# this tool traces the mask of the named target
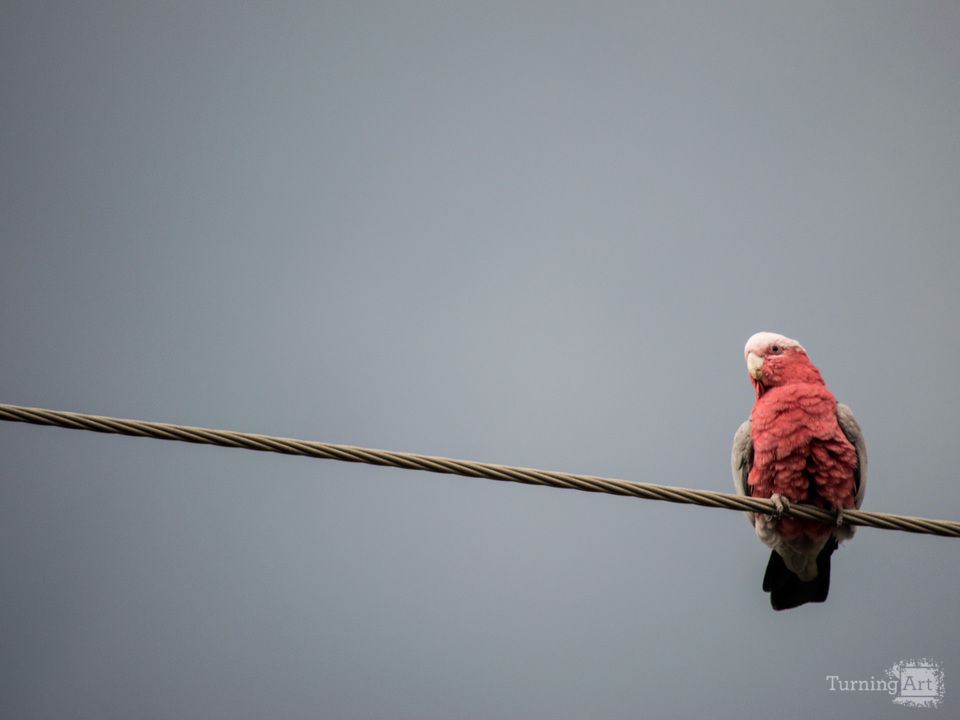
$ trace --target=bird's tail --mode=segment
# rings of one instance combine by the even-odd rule
[[[817,557],[817,576],[809,581],[803,581],[787,568],[782,558],[776,551],[772,551],[763,580],[762,590],[771,594],[771,604],[774,610],[781,610],[794,608],[809,602],[822,602],[826,600],[829,588],[830,572],[830,557],[838,545],[836,540],[832,535]]]

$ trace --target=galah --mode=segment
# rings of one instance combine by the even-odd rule
[[[735,487],[741,495],[774,499],[776,514],[746,513],[759,539],[772,549],[762,584],[775,610],[792,608],[810,602],[824,602],[829,591],[830,557],[840,541],[851,538],[855,528],[842,524],[842,509],[861,507],[866,483],[867,457],[863,435],[851,409],[837,402],[799,342],[776,333],[758,332],[747,341],[744,353],[756,400],[749,419],[736,432],[732,453],[732,468]],[[838,511],[836,524],[780,516],[788,503],[806,503]]]

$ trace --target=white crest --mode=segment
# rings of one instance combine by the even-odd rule
[[[803,347],[797,341],[777,333],[764,331],[753,334],[748,340],[743,351],[745,356],[752,352],[759,355],[767,348],[771,345],[775,344],[785,348],[795,348],[805,352]]]

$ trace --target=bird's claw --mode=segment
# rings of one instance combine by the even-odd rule
[[[839,527],[844,524],[844,515],[843,508],[836,508],[836,526]]]
[[[785,510],[789,511],[790,504],[788,499],[775,492],[770,498],[774,505],[775,510],[774,517],[777,521],[781,519]]]

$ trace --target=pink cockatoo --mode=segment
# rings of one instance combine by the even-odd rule
[[[775,333],[759,332],[747,341],[744,352],[749,376],[757,395],[749,420],[742,424],[734,437],[732,467],[735,486],[739,494],[773,499],[780,510],[790,502],[811,504],[839,512],[837,524],[829,525],[814,521],[748,512],[748,518],[760,540],[772,549],[762,586],[770,595],[774,610],[793,608],[808,602],[824,602],[829,590],[830,557],[840,541],[851,538],[855,528],[840,523],[843,508],[860,508],[866,484],[867,457],[863,435],[851,409],[837,402],[799,342]]]

